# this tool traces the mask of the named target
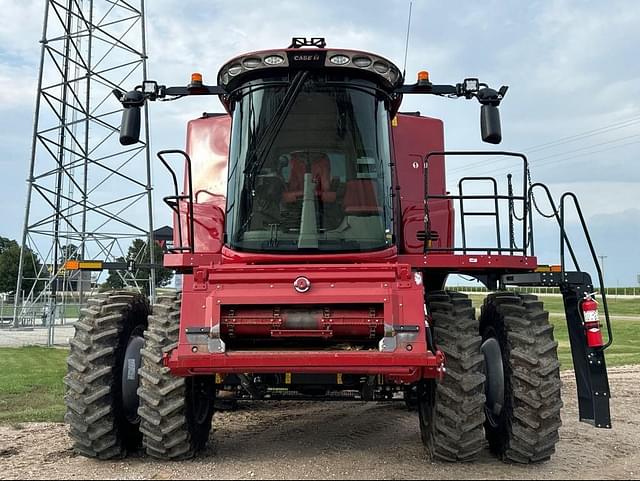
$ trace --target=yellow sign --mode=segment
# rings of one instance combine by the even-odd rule
[[[63,269],[69,271],[85,270],[92,271],[98,271],[103,270],[103,261],[88,261],[70,260],[65,262]]]
[[[80,270],[102,270],[104,264],[100,261],[81,261],[80,260],[79,265]]]

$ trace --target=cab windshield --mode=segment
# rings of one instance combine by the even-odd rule
[[[227,239],[231,248],[243,251],[290,253],[362,252],[387,248],[392,244],[392,197],[389,116],[385,101],[373,82],[357,79],[334,81],[305,73],[298,84],[259,80],[244,85],[234,97],[227,208]]]

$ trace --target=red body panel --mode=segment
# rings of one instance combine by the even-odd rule
[[[233,264],[197,269],[194,276],[187,276],[184,284],[179,347],[168,357],[167,364],[178,376],[201,373],[252,372],[337,373],[384,374],[406,382],[413,382],[424,377],[437,377],[445,359],[441,353],[433,354],[427,349],[422,285],[417,285],[408,264],[356,264],[268,265],[261,266]],[[243,305],[245,310],[263,309],[267,306],[292,306],[315,309],[326,307],[336,314],[335,323],[341,324],[340,314],[346,310],[363,313],[375,306],[374,316],[353,318],[347,333],[344,325],[333,328],[334,315],[327,319],[321,330],[360,336],[368,340],[370,334],[394,342],[387,352],[380,352],[377,347],[359,351],[346,350],[330,343],[320,349],[259,351],[231,349],[216,353],[216,343],[210,344],[212,338],[229,342],[229,320],[238,319],[238,328],[250,330],[237,333],[236,338],[250,334],[266,340],[282,327],[273,316],[264,318],[267,325],[264,329],[242,317],[240,310],[230,318],[228,309]],[[311,281],[311,290],[302,294],[294,289],[294,280],[303,275]],[[300,339],[309,338],[305,331],[298,331]],[[288,331],[295,336],[295,330]]]
[[[189,122],[187,130],[187,146],[186,151],[190,156],[192,164],[194,199],[194,246],[196,252],[213,253],[220,253],[223,245],[224,223],[224,213],[226,201],[226,185],[231,118],[227,115],[205,117]],[[182,215],[181,219],[184,238],[188,238],[189,223],[187,221],[187,215]],[[174,228],[174,245],[179,245],[178,230]],[[188,191],[189,187],[185,175],[185,183],[184,190]],[[186,204],[183,210],[186,214]],[[176,216],[174,223],[178,221]]]
[[[422,254],[425,243],[417,238],[418,232],[424,231],[424,201],[425,197],[424,174],[425,167],[424,160],[427,153],[444,150],[444,134],[442,121],[438,119],[399,114],[392,129],[398,182],[400,186],[400,197],[402,213],[402,253],[411,254]],[[453,246],[454,240],[453,208],[450,200],[430,200],[431,229],[434,233],[433,247],[444,248]],[[445,165],[443,156],[435,156],[430,159],[428,186],[430,195],[445,195]]]

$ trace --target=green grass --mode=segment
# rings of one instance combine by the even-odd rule
[[[607,300],[611,318],[615,318],[615,316],[632,316],[640,318],[640,299],[617,298],[608,296]],[[553,313],[564,314],[564,307],[562,297],[558,296],[540,296],[540,300],[544,302],[545,307],[549,312]],[[486,295],[472,294],[470,297],[476,307],[480,307]]]
[[[15,349],[9,348],[0,348],[0,423],[41,422],[62,422],[65,410],[63,401],[64,389],[62,381],[66,371],[66,358],[68,354],[68,350],[33,347]]]
[[[634,364],[640,364],[640,319],[632,320],[616,319],[616,316],[636,316],[640,318],[640,299],[618,299],[610,298],[609,303],[610,315],[612,319],[612,328],[614,336],[614,343],[606,352],[607,366],[614,366]],[[555,296],[539,296],[545,305],[545,309],[551,312],[551,320],[555,327],[555,337],[559,344],[559,356],[563,369],[572,369],[572,363],[571,354],[562,298]],[[481,306],[485,296],[473,294],[471,298],[476,309]]]
[[[636,364],[640,364],[640,321],[618,320],[612,320],[612,328],[614,336],[614,343],[606,352],[606,359],[608,367]],[[563,369],[572,369],[572,363],[567,326],[564,316],[552,315],[551,320],[555,327],[554,335],[559,344],[559,357]]]

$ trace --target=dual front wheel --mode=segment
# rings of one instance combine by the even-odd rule
[[[427,306],[433,323],[436,342],[446,355],[447,375],[442,383],[426,382],[419,387],[418,404],[422,437],[428,452],[433,458],[454,462],[474,461],[483,449],[486,439],[492,452],[504,460],[526,464],[540,462],[550,458],[559,439],[561,400],[561,385],[556,342],[553,337],[553,327],[549,322],[549,315],[535,296],[502,292],[489,295],[483,305],[479,322],[475,317],[475,311],[467,297],[456,292],[435,292],[428,295]]]
[[[108,294],[91,299],[82,319],[77,323],[68,363],[68,373],[65,378],[66,392],[67,420],[76,451],[88,457],[103,459],[117,458],[143,447],[149,455],[163,459],[182,459],[191,457],[205,446],[210,433],[215,393],[214,381],[210,377],[176,378],[163,365],[163,356],[177,345],[179,328],[180,296],[176,293],[161,295],[151,314],[150,306],[143,296],[126,291]]]

